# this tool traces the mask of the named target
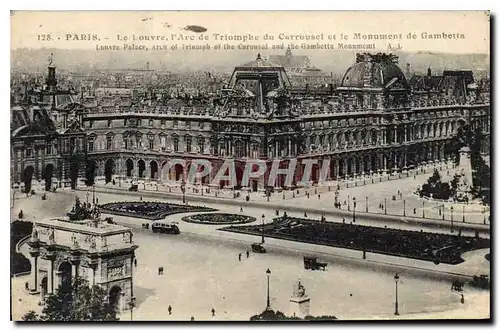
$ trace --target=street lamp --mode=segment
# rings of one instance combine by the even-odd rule
[[[350,196],[349,194],[347,199],[348,207],[348,211],[350,211]]]
[[[426,201],[422,200],[422,218],[425,218],[425,208],[424,210],[425,206],[425,202]]]
[[[465,221],[465,206],[463,205],[462,207],[463,221],[464,223]]]
[[[265,216],[263,213],[261,217],[262,219],[262,243],[266,242],[265,241],[264,237],[265,225],[264,220],[265,222]]]
[[[135,297],[131,297],[129,304],[130,310],[130,316],[132,322],[133,319],[133,310],[135,306],[135,302],[136,298]]]
[[[366,197],[366,213],[368,213],[368,197]]]
[[[266,270],[267,280],[267,303],[266,310],[271,310],[270,303],[270,278],[271,272],[269,268]]]
[[[89,193],[87,189],[86,196],[86,202],[88,205],[89,201]]]
[[[186,190],[185,186],[186,184],[183,178],[181,183],[182,199],[182,203],[184,204],[186,203],[185,192],[185,188]]]
[[[444,213],[445,209],[445,205],[443,203],[442,208],[442,220],[445,220],[445,211]]]
[[[450,232],[452,233],[454,232],[453,227],[453,208],[454,210],[453,206],[450,207],[451,215],[451,225]]]
[[[356,199],[357,198],[353,197],[353,223],[355,223],[356,216],[355,213],[356,203]]]
[[[387,201],[386,200],[388,199],[384,198],[384,214],[387,214]]]
[[[394,277],[395,283],[395,315],[399,315],[398,306],[398,287],[399,275],[396,273]]]
[[[406,214],[406,202],[407,201],[403,200],[403,208],[404,206],[403,211],[403,215],[405,218]]]
[[[95,204],[95,184],[93,184],[92,187],[92,203]]]

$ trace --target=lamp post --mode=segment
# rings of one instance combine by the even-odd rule
[[[266,310],[271,310],[270,303],[270,278],[271,272],[269,268],[266,270],[267,280],[267,303]]]
[[[405,218],[406,214],[406,202],[407,201],[403,200],[403,215]]]
[[[368,213],[368,197],[366,197],[366,213]]]
[[[462,208],[463,222],[465,222],[465,207],[463,204]]]
[[[356,199],[357,198],[353,197],[353,223],[355,223],[356,217],[355,213],[356,203]]]
[[[129,304],[130,310],[130,316],[132,322],[133,319],[133,310],[135,306],[135,297],[131,297]]]
[[[422,200],[422,218],[425,218],[425,208],[424,210],[425,206],[425,202],[426,201]]]
[[[398,287],[399,275],[396,273],[394,277],[395,283],[395,315],[399,315],[398,306]]]
[[[387,205],[386,200],[388,199],[384,198],[384,214],[387,214]]]
[[[93,184],[92,187],[92,204],[95,204],[95,184]]]
[[[262,243],[266,242],[265,241],[264,237],[265,225],[265,216],[263,213],[261,217],[262,221]]]
[[[454,232],[453,227],[453,208],[454,210],[453,206],[450,207],[451,217],[451,225],[450,232],[452,233]]]
[[[86,202],[88,205],[89,201],[89,193],[87,190],[86,195]]]
[[[182,199],[182,203],[184,204],[186,203],[185,192],[186,188],[185,187],[186,184],[183,178],[181,183]]]
[[[348,207],[348,211],[350,211],[350,196],[349,194],[347,199]]]
[[[445,212],[444,214],[445,209],[445,205],[443,203],[442,208],[442,220],[445,220]]]

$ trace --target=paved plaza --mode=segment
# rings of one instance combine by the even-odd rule
[[[307,207],[316,208],[320,210],[334,210],[335,196],[341,204],[341,209],[352,212],[354,208],[354,198],[356,202],[356,211],[383,214],[424,218],[451,221],[453,213],[453,221],[458,222],[485,224],[489,224],[489,207],[458,204],[427,199],[423,200],[413,193],[424,184],[436,169],[440,172],[442,181],[450,181],[454,173],[454,168],[450,165],[429,165],[406,173],[383,175],[374,175],[347,181],[331,181],[317,187],[300,188],[300,190],[275,192],[268,199],[263,192],[243,192],[226,189],[210,188],[210,193],[206,193],[207,187],[187,186],[185,196],[188,201],[202,196],[217,197],[218,201],[231,200],[239,200],[245,205],[247,195],[250,202],[261,202],[278,203],[284,206]],[[161,185],[139,181],[139,191],[154,192],[163,192],[182,196],[181,187],[176,183],[168,183]],[[101,183],[96,186],[119,190],[127,190],[131,183],[105,184]],[[453,206],[453,212],[450,207]]]
[[[445,274],[477,274],[489,269],[489,264],[483,257],[489,250],[474,251],[464,254],[466,262],[455,266],[442,265],[436,266],[432,263],[368,253],[366,262],[362,260],[359,252],[342,249],[265,238],[269,253],[259,255],[251,253],[248,260],[244,254],[252,241],[259,241],[256,237],[229,233],[217,230],[219,226],[180,222],[181,234],[177,236],[155,234],[140,227],[144,220],[113,215],[114,221],[133,228],[134,240],[139,247],[136,252],[138,264],[134,277],[134,293],[137,298],[137,307],[133,312],[133,320],[189,320],[192,316],[197,320],[248,320],[251,315],[261,312],[265,308],[266,282],[265,269],[271,269],[271,302],[272,308],[288,313],[293,284],[300,277],[311,299],[311,315],[334,315],[341,319],[382,318],[394,318],[394,272],[399,272],[401,278],[399,285],[400,318],[446,318],[489,317],[489,292],[466,287],[465,292],[466,303],[461,305],[459,294],[450,291],[449,277],[418,274],[418,269],[435,270]],[[39,196],[18,198],[12,211],[14,215],[22,208],[28,220],[59,216],[70,210],[76,194],[84,202],[87,194],[83,191],[48,193],[48,200],[42,203]],[[27,295],[24,291],[24,281],[22,277],[13,280],[13,304],[14,318],[21,318],[23,310],[37,308],[38,297]],[[303,268],[302,256],[313,250],[329,264],[326,271],[307,271]],[[99,204],[114,201],[137,201],[137,197],[98,193]],[[215,206],[222,212],[241,213],[238,206],[220,203]],[[263,209],[246,207],[243,213],[256,217],[258,223]],[[167,219],[178,220],[185,214],[167,216]],[[161,265],[166,269],[163,276],[158,275],[157,270]],[[121,315],[121,320],[130,320],[130,313],[126,312]],[[267,210],[265,221],[269,222],[273,215]],[[401,223],[400,228],[409,228],[417,226]],[[210,316],[212,307],[217,311],[215,317]],[[168,305],[172,306],[172,316],[167,313]],[[238,261],[238,253],[243,253],[242,262]]]

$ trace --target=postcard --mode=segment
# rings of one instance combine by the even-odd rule
[[[490,320],[490,212],[491,196],[490,13],[486,11],[259,11],[11,11],[10,160],[11,208],[11,319],[15,321],[242,321],[455,320],[459,319]]]

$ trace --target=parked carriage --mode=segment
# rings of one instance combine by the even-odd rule
[[[304,257],[304,268],[307,270],[321,270],[325,271],[326,269],[327,264],[326,262],[322,262],[316,257]]]
[[[477,287],[483,289],[489,289],[490,287],[490,283],[489,276],[484,274],[479,276],[474,275],[472,280],[471,283],[472,286]]]
[[[251,246],[253,252],[258,253],[266,253],[266,249],[263,247],[261,243],[253,243]]]

